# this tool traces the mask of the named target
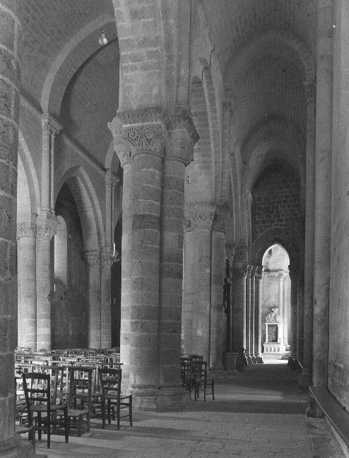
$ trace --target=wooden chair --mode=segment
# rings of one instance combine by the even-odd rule
[[[99,371],[101,391],[102,393],[101,401],[102,403],[101,407],[102,417],[102,427],[105,428],[106,417],[108,420],[108,424],[111,424],[111,417],[116,418],[117,425],[117,429],[120,430],[120,422],[122,418],[128,418],[131,427],[133,423],[132,414],[132,395],[121,395],[121,389],[122,371],[120,367],[112,368],[106,367],[102,367]],[[123,410],[127,410],[127,414],[122,414]]]
[[[79,437],[83,433],[89,431],[90,427],[91,400],[92,392],[92,368],[77,366],[68,367],[69,379],[68,408],[68,413],[70,432],[76,433]]]
[[[51,433],[57,416],[61,416],[64,420],[65,440],[67,444],[69,437],[69,427],[68,423],[67,410],[66,406],[58,406],[51,403],[51,378],[49,374],[43,373],[35,373],[22,373],[23,385],[27,408],[34,421],[35,428],[38,432],[38,439],[41,440],[42,432],[47,433],[47,447],[50,448],[51,438]]]
[[[213,400],[215,399],[214,384],[214,377],[208,373],[207,362],[202,360],[193,360],[192,363],[192,372],[193,384],[194,388],[195,400],[199,399],[199,395],[201,390],[203,391],[203,396],[205,402],[206,400],[206,396],[207,390],[210,386],[211,395]]]
[[[28,438],[32,443],[34,451],[35,449],[35,432],[32,413],[27,407],[23,386],[23,382],[22,377],[15,377],[16,399],[16,405],[15,426],[16,434],[22,435],[23,434],[28,434]]]

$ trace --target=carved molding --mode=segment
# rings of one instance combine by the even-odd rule
[[[197,229],[201,229],[210,230],[212,226],[213,219],[215,214],[215,206],[209,203],[193,202],[186,206],[185,211],[185,231],[191,231]]]

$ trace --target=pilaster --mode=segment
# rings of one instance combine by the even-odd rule
[[[89,309],[88,342],[89,348],[94,349],[101,348],[101,292],[100,276],[101,278],[100,269],[100,254],[98,250],[89,250],[84,252],[84,256],[88,269],[88,305]]]

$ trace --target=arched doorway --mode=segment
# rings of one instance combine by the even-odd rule
[[[261,346],[264,360],[281,359],[286,359],[290,353],[290,341],[292,335],[291,328],[292,324],[291,307],[291,282],[289,272],[290,259],[288,254],[284,247],[276,243],[271,246],[265,251],[262,262],[263,270],[262,269],[260,310],[259,314],[260,320],[260,330]]]

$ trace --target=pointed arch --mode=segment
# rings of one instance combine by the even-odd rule
[[[97,195],[92,183],[86,171],[81,166],[77,166],[70,169],[65,173],[58,184],[56,191],[55,200],[56,200],[59,192],[64,183],[67,183],[75,199],[81,222],[85,246],[88,250],[99,249],[104,246],[105,242],[102,214]]]

